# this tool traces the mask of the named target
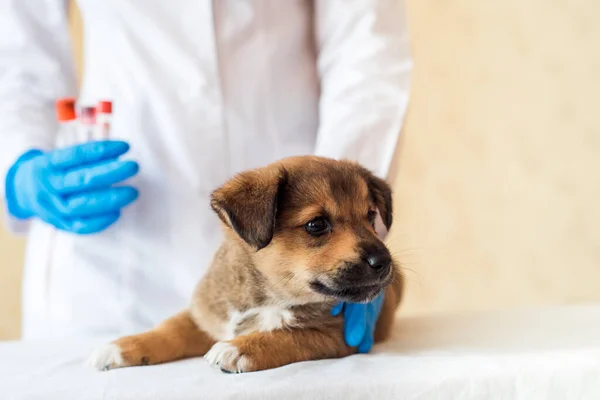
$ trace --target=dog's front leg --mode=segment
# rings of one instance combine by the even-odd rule
[[[97,369],[104,370],[122,367],[156,364],[204,355],[212,346],[215,342],[204,331],[200,330],[191,318],[188,311],[183,311],[165,321],[152,330],[141,334],[123,337],[94,351],[89,360],[89,364]]]
[[[343,357],[355,353],[355,349],[346,345],[340,326],[329,326],[331,327],[282,330],[276,330],[268,332],[255,332],[247,335],[241,336],[229,341],[217,342],[205,356],[209,363],[225,372],[236,373],[265,370],[303,361]]]

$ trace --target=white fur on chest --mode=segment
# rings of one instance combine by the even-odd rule
[[[230,311],[228,315],[229,319],[224,328],[222,340],[230,340],[235,337],[257,331],[261,332],[265,332],[292,326],[294,322],[294,314],[288,309],[275,306],[262,306],[260,307],[252,308],[242,312],[235,310]]]

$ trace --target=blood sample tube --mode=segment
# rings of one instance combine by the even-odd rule
[[[85,106],[80,109],[80,133],[81,131],[80,140],[83,142],[85,142],[93,140],[95,135],[96,115],[96,107]]]
[[[73,145],[77,143],[77,124],[75,108],[75,98],[61,98],[56,101],[55,106],[56,116],[59,123],[59,131],[57,135],[56,145],[59,147]]]
[[[97,108],[97,118],[96,116],[97,130],[96,139],[101,140],[105,140],[110,137],[110,133],[112,121],[112,101],[99,101]]]

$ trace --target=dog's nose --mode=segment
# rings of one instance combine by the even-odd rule
[[[367,256],[366,259],[367,262],[370,267],[377,272],[381,272],[384,273],[389,267],[391,263],[391,259],[390,255],[386,252],[377,252],[379,253],[374,253]]]
[[[390,254],[386,247],[382,245],[366,244],[361,247],[360,259],[353,263],[348,263],[342,270],[339,277],[341,285],[354,285],[377,284],[389,274],[393,262]]]

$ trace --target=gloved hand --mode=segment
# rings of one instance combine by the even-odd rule
[[[339,303],[333,308],[331,312],[333,316],[338,316],[343,310],[344,314],[344,335],[347,345],[354,347],[358,346],[357,352],[362,353],[368,353],[371,349],[374,343],[374,333],[377,320],[383,303],[384,295],[382,291],[372,302],[366,304],[356,303]]]
[[[139,170],[138,164],[132,161],[122,161],[117,158],[129,150],[129,144],[119,141],[100,141],[87,143],[44,153],[38,150],[32,150],[23,154],[9,170],[5,182],[7,207],[10,214],[19,219],[37,217],[61,230],[81,234],[90,234],[104,230],[119,218],[121,208],[133,202],[138,196],[137,190],[130,186],[111,186],[134,176]]]

